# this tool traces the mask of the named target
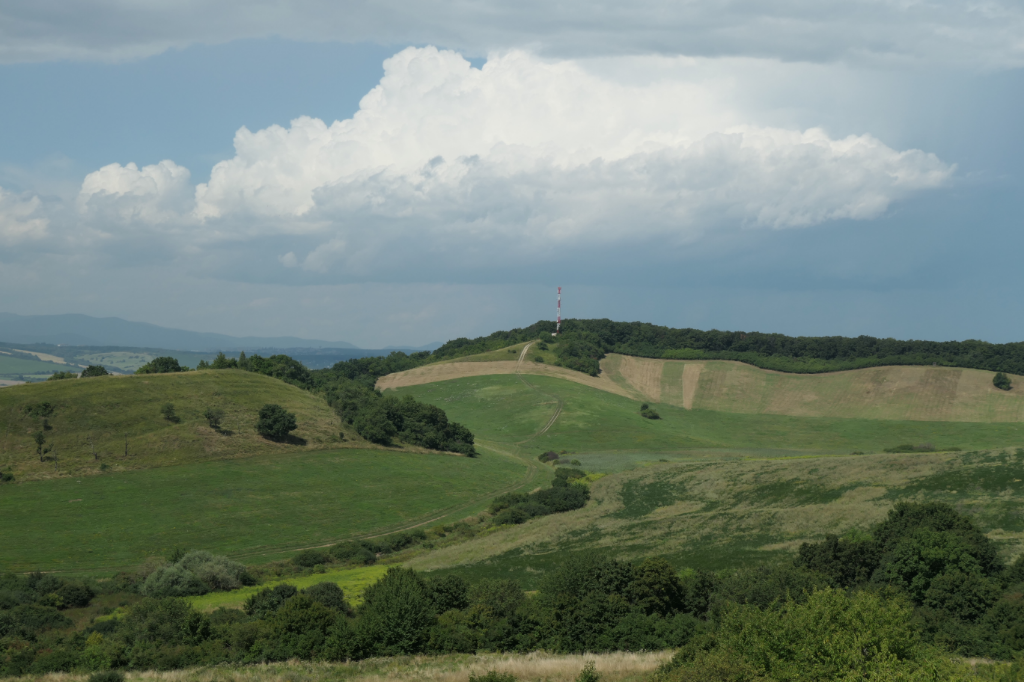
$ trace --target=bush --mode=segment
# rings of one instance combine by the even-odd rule
[[[89,676],[88,682],[124,682],[125,676],[123,672],[112,670],[107,670],[103,671],[97,672]]]
[[[324,551],[313,549],[309,549],[300,552],[291,559],[293,563],[299,566],[310,568],[316,565],[330,563],[331,561],[331,555]]]
[[[78,377],[77,373],[66,371],[59,371],[52,374],[47,380],[48,381],[60,380],[67,379],[73,379]]]
[[[209,407],[203,412],[203,416],[207,421],[209,426],[214,430],[219,431],[221,427],[221,423],[225,415],[224,410],[219,408]]]
[[[162,405],[160,409],[161,413],[166,420],[175,423],[179,423],[181,418],[176,415],[174,405],[168,402]]]
[[[1005,373],[1001,372],[997,372],[993,378],[993,385],[997,388],[1006,391],[1010,390],[1012,388],[1011,381]]]
[[[376,559],[375,552],[368,548],[363,543],[356,541],[350,541],[337,544],[331,547],[328,551],[332,557],[341,562],[354,564],[371,565],[375,563]]]
[[[272,588],[264,588],[248,598],[243,605],[243,609],[246,614],[258,619],[264,619],[275,612],[290,598],[296,595],[299,591],[292,585],[283,583]]]
[[[556,452],[552,451],[547,451],[538,456],[538,460],[544,463],[552,461],[558,460],[559,456]]]
[[[151,597],[179,597],[201,595],[211,590],[192,572],[173,564],[158,569],[149,576],[143,584],[140,591],[143,595]]]
[[[357,636],[364,653],[370,656],[391,656],[423,652],[429,638],[429,630],[436,618],[433,602],[424,581],[411,569],[393,567],[379,581],[366,589],[357,624]]]
[[[225,591],[239,588],[244,585],[253,585],[255,581],[244,565],[204,551],[192,551],[185,554],[176,562],[158,568],[147,577],[140,590],[143,595],[153,597],[176,597],[200,595],[212,591]]]
[[[314,585],[303,590],[300,592],[312,600],[328,608],[348,615],[351,613],[351,609],[344,597],[343,590],[335,583],[325,581]]]
[[[641,405],[640,413],[642,417],[653,420],[660,419],[660,416],[656,410],[650,407],[646,402]]]
[[[266,404],[259,411],[256,427],[257,432],[265,438],[277,440],[286,438],[291,431],[297,428],[296,415],[275,404]]]
[[[16,479],[13,474],[8,472],[0,472],[0,483],[12,482]]]
[[[176,358],[166,356],[155,358],[148,363],[142,366],[136,370],[135,374],[170,373],[182,372],[188,369],[181,366]]]
[[[83,378],[109,375],[109,373],[103,366],[97,365],[91,365],[82,370],[80,377]]]

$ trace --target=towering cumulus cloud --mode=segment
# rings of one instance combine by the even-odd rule
[[[315,243],[302,255],[289,250],[279,262],[323,273],[346,254],[374,242],[422,239],[463,243],[477,239],[515,240],[518,250],[551,240],[607,243],[641,234],[681,243],[718,227],[773,228],[805,227],[840,218],[866,219],[878,216],[896,199],[943,184],[954,170],[930,153],[894,150],[868,134],[834,140],[821,130],[787,130],[758,126],[731,108],[711,86],[683,79],[634,80],[601,76],[576,61],[546,61],[523,51],[494,56],[479,70],[456,53],[430,48],[408,48],[385,62],[385,77],[363,100],[354,118],[330,124],[306,117],[255,132],[242,128],[235,136],[236,157],[214,165],[209,182],[195,186],[194,200],[185,196],[189,172],[167,160],[156,166],[108,166],[87,177],[79,207],[138,221],[186,220],[237,239],[278,233],[311,235]]]

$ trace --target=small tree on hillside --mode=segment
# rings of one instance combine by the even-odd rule
[[[256,431],[265,438],[276,440],[286,438],[291,431],[297,428],[296,415],[275,404],[266,404],[259,410]]]
[[[82,370],[80,377],[83,378],[109,375],[109,373],[102,365],[91,365]]]
[[[221,427],[221,423],[224,417],[224,410],[219,408],[209,407],[204,411],[203,415],[207,420],[210,427],[218,432]]]
[[[174,406],[172,403],[168,402],[163,405],[160,410],[165,419],[173,423],[177,423],[180,422],[180,418],[176,414]]]
[[[993,385],[1002,390],[1010,390],[1012,387],[1011,381],[1005,373],[1001,372],[997,372],[993,378]]]

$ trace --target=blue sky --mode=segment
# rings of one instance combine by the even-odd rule
[[[523,325],[553,314],[555,286],[562,285],[564,314],[706,328],[940,339],[1022,340],[1024,328],[1017,311],[1024,217],[1024,10],[1014,3],[799,2],[663,5],[508,3],[372,3],[267,2],[149,3],[130,6],[87,0],[72,14],[36,3],[5,3],[0,18],[0,283],[5,311],[23,314],[77,312],[236,335],[291,335],[346,340],[363,346],[414,345]]]

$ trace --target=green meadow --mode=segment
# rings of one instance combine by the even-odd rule
[[[203,549],[255,564],[285,558],[298,549],[395,531],[420,524],[448,522],[482,510],[494,496],[527,483],[531,471],[522,461],[493,453],[477,458],[383,450],[344,449],[331,451],[265,455],[97,475],[25,482],[0,488],[0,515],[4,527],[0,571],[57,571],[106,575],[138,564],[149,555],[166,556],[173,548]]]
[[[653,462],[667,454],[713,457],[714,450],[739,451],[741,457],[772,450],[779,454],[843,454],[855,451],[878,452],[895,445],[932,443],[936,448],[987,449],[1024,443],[1024,428],[1018,423],[988,423],[854,419],[735,413],[687,409],[665,404],[654,404],[662,419],[652,421],[639,416],[640,402],[562,379],[541,376],[487,375],[394,389],[398,393],[440,406],[452,419],[469,426],[480,439],[506,445],[519,445],[532,453],[564,450],[581,455],[596,453],[649,454]],[[545,433],[537,435],[560,406],[561,414]],[[606,456],[603,470],[619,469]]]

